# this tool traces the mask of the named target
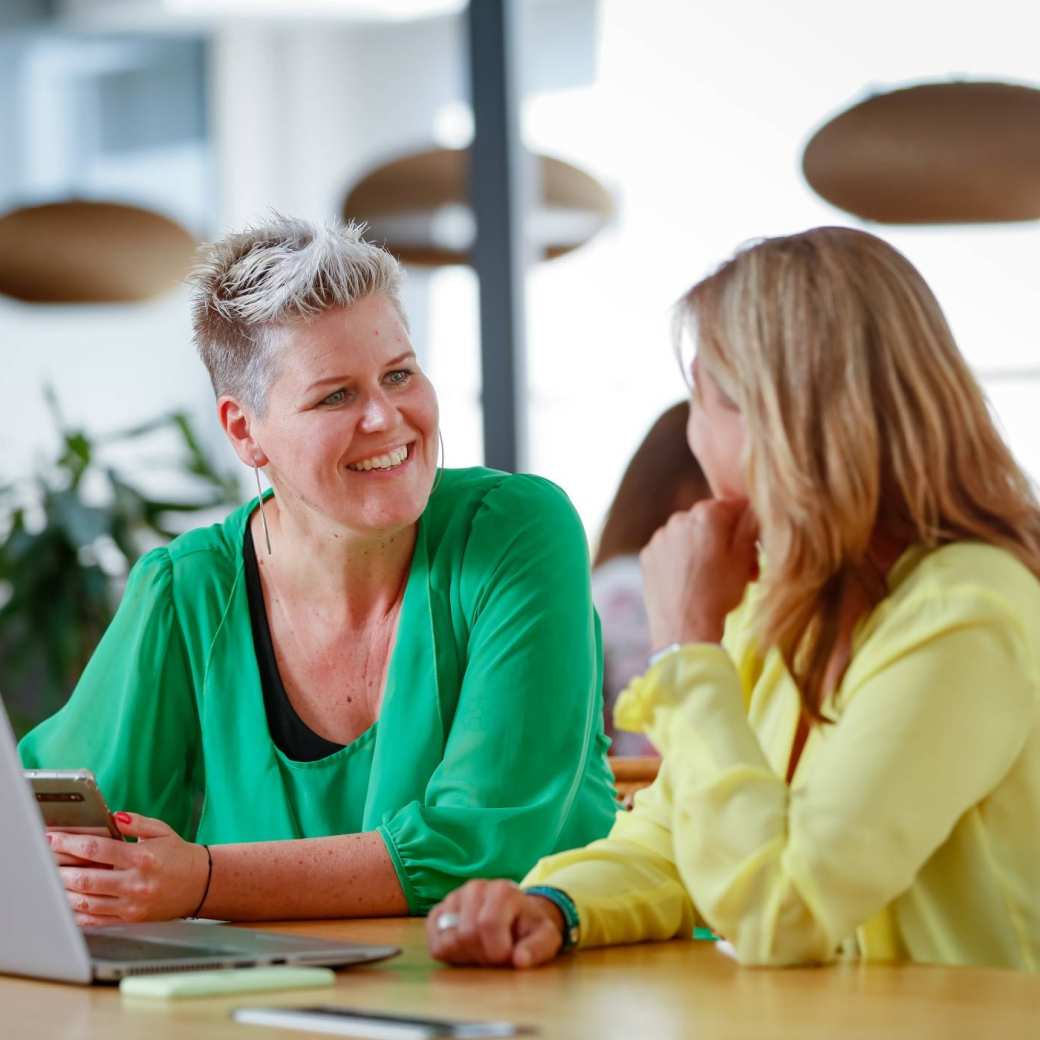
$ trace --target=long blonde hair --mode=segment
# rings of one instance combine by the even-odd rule
[[[884,575],[871,560],[869,549],[879,532],[902,543],[933,547],[970,538],[1007,549],[1040,578],[1040,508],[1030,484],[997,431],[982,391],[958,349],[937,300],[917,270],[891,246],[869,233],[841,227],[825,227],[751,244],[694,287],[677,303],[677,331],[692,333],[701,363],[743,413],[747,431],[747,481],[751,503],[759,519],[765,562],[755,624],[760,646],[778,647],[798,684],[806,715],[821,722],[824,675],[838,639],[840,609],[854,589],[869,609],[885,596]]]

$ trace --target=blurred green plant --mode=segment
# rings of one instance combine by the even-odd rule
[[[44,394],[61,439],[58,456],[27,478],[0,487],[0,688],[18,735],[64,704],[114,612],[123,579],[141,553],[177,535],[170,518],[238,503],[241,492],[234,475],[220,472],[202,450],[187,413],[176,411],[129,429],[94,437],[65,423],[53,389],[45,386]],[[173,431],[182,451],[173,468],[190,476],[199,493],[186,500],[150,497],[104,461],[105,448],[140,440],[164,430]],[[83,496],[85,483],[97,487],[107,485],[106,505],[94,504]]]

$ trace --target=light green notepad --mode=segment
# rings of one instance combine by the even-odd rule
[[[327,968],[313,967],[273,966],[266,967],[171,973],[127,977],[120,981],[120,993],[125,997],[158,999],[163,1000],[212,996],[223,996],[239,993],[323,987],[331,986],[336,978],[334,972]]]

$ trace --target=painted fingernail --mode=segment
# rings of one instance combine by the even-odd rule
[[[124,811],[121,811],[114,814],[114,818],[120,823],[127,824],[132,822],[132,815]]]

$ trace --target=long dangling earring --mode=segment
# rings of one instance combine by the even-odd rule
[[[437,470],[434,482],[432,486],[430,494],[435,493],[443,476],[445,465],[445,456],[443,436],[439,428],[438,433],[440,456],[440,464]]]
[[[272,555],[272,550],[268,524],[264,504],[264,499],[259,476],[259,466],[254,463],[254,470],[258,492],[258,497],[265,537],[268,555]]]

